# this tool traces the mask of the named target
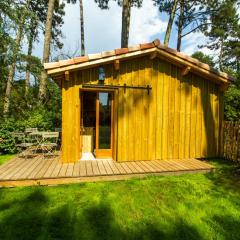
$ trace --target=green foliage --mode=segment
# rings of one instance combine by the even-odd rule
[[[226,120],[235,121],[239,121],[240,117],[240,88],[237,87],[233,85],[227,91],[224,96],[224,101],[225,107],[224,112],[225,118]]]
[[[199,51],[196,52],[192,54],[192,57],[195,58],[201,62],[205,63],[211,66],[212,67],[214,67],[215,63],[214,65],[214,61],[212,57],[204,54],[205,53],[203,53]]]
[[[208,43],[205,46],[210,49],[218,52],[218,57],[217,64],[220,70],[224,71],[226,66],[229,66],[233,59],[239,58],[239,54],[237,58],[236,53],[240,54],[239,53],[239,49],[237,49],[237,46],[239,46],[239,36],[240,32],[239,18],[237,8],[237,0],[225,0],[220,2],[215,0],[210,0],[212,1],[208,1],[208,9],[211,9],[211,12],[209,20],[212,27],[206,27],[203,31],[204,33],[209,39]],[[232,64],[235,65],[236,61]],[[236,47],[236,50],[232,50]]]
[[[37,87],[34,86],[30,87],[30,91],[27,97],[24,94],[24,85],[22,81],[17,81],[13,91],[11,102],[12,101],[10,112],[10,117],[5,119],[0,118],[0,152],[8,153],[12,153],[16,151],[14,147],[14,142],[10,132],[24,131],[28,127],[35,127],[41,130],[50,130],[54,131],[55,128],[61,127],[61,99],[60,90],[58,86],[53,82],[49,82],[46,102],[41,105],[38,105],[37,96]]]

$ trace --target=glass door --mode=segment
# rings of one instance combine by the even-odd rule
[[[96,107],[96,157],[99,158],[112,158],[112,150],[113,122],[113,94],[110,92],[98,92],[97,94]]]

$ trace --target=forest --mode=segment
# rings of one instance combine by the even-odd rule
[[[1,98],[0,105],[0,152],[13,152],[12,144],[11,131],[23,130],[27,127],[36,127],[47,130],[61,127],[61,97],[59,87],[47,75],[43,68],[43,63],[53,60],[58,61],[64,57],[60,55],[51,58],[53,51],[64,48],[62,27],[64,23],[66,4],[75,4],[79,9],[79,16],[72,16],[80,19],[79,24],[76,28],[80,30],[79,36],[80,46],[80,51],[73,54],[77,56],[86,54],[86,49],[84,15],[84,0],[0,0],[0,94]],[[177,33],[175,41],[177,50],[181,51],[183,43],[189,34],[199,32],[203,33],[208,39],[206,44],[199,46],[199,50],[191,56],[221,71],[226,72],[235,78],[235,82],[227,90],[224,97],[225,106],[224,113],[225,120],[238,121],[240,117],[240,21],[239,17],[240,5],[239,0],[151,0],[152,5],[158,9],[160,17],[164,13],[168,19],[164,37],[161,42],[168,46],[174,29]],[[144,0],[88,0],[93,2],[103,11],[108,11],[111,3],[115,1],[121,11],[121,47],[127,47],[129,43],[129,36],[131,21],[131,12],[133,8],[142,8]],[[33,54],[33,48],[43,43],[43,50],[41,59]],[[205,55],[201,50],[204,46],[216,53],[214,57],[210,55]]]

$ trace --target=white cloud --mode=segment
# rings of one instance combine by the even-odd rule
[[[213,56],[214,54],[215,53],[211,50],[205,47],[201,48],[197,47],[200,45],[200,46],[206,44],[208,39],[203,33],[199,32],[194,32],[196,33],[191,33],[182,39],[183,46],[182,47],[182,51],[188,55],[190,55],[197,51],[200,51],[207,55]]]
[[[110,1],[110,10],[101,10],[94,1],[85,0],[83,1],[84,7],[85,35],[86,54],[93,53],[119,48],[121,41],[121,20],[122,10],[115,1]],[[157,7],[153,6],[152,0],[144,0],[142,9],[132,8],[130,28],[129,45],[132,45],[151,41],[157,38],[163,39],[167,25],[168,17],[166,14],[160,14]],[[79,1],[75,5],[71,4],[66,4],[64,20],[64,24],[62,28],[62,31],[65,37],[63,40],[64,44],[63,52],[73,52],[76,50],[76,46],[80,46]],[[192,33],[183,38],[182,43],[182,51],[189,55],[198,50],[198,45],[204,44],[207,39],[201,32],[195,32],[197,33]],[[40,37],[40,42],[35,44],[35,48],[34,53],[41,58],[42,54],[43,36]],[[176,30],[174,27],[171,38],[170,46],[175,48],[177,39],[176,36]],[[213,54],[210,50],[206,48],[199,49],[206,54]],[[80,48],[79,50],[79,56],[80,54]]]
[[[130,35],[129,44],[131,45],[139,43],[149,42],[155,39],[152,39],[157,36],[159,38],[162,33],[165,32],[167,26],[167,22],[160,19],[159,14],[158,8],[153,6],[153,4],[152,0],[144,0],[142,8],[138,9],[139,8],[133,8],[132,11],[131,22],[130,31]]]

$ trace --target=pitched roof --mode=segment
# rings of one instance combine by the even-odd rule
[[[226,83],[228,84],[233,81],[232,77],[225,73],[217,70],[193,58],[188,56],[183,53],[170,48],[165,45],[161,44],[157,38],[155,41],[151,42],[128,47],[129,48],[121,48],[110,51],[105,51],[101,53],[87,55],[66,60],[61,60],[57,62],[44,63],[44,67],[47,72],[50,76],[54,78],[58,78],[62,76],[67,71],[74,71],[93,67],[105,64],[119,60],[120,62],[130,58],[135,58],[146,55],[151,54],[152,58],[158,57],[171,62],[176,65],[180,67],[187,67],[192,71],[209,79],[219,83]]]

